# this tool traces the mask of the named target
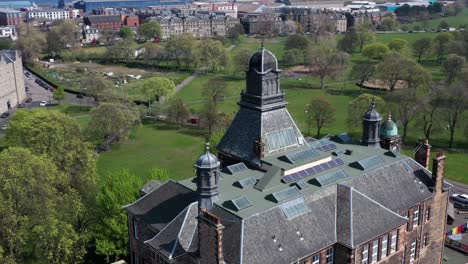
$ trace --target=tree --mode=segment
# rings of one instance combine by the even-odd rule
[[[51,30],[47,32],[46,38],[47,42],[47,45],[49,52],[57,54],[62,50],[68,48],[72,48],[77,46],[79,37],[77,36],[78,32],[76,29],[76,24],[70,21],[64,20],[58,25],[54,26]]]
[[[431,48],[431,39],[429,38],[420,38],[416,40],[412,43],[412,45],[413,55],[417,57],[419,62],[421,61],[421,57],[429,52]]]
[[[396,52],[389,52],[384,58],[382,62],[378,64],[376,69],[377,77],[382,80],[386,80],[388,84],[390,91],[394,90],[398,81],[405,80],[407,79],[409,70],[413,67],[416,67],[416,63],[412,61],[408,58]]]
[[[304,51],[302,51],[298,49],[289,49],[291,50],[286,50],[283,57],[283,62],[287,65],[293,66],[294,65],[299,65],[304,63]]]
[[[190,114],[181,98],[175,98],[169,101],[168,112],[168,119],[176,123],[178,129],[180,124],[183,124],[185,120],[189,118]]]
[[[119,33],[120,37],[121,37],[126,40],[130,40],[130,41],[134,39],[135,34],[131,28],[124,26],[120,29]]]
[[[161,33],[161,28],[160,24],[157,21],[153,20],[148,21],[150,22],[143,23],[140,25],[139,30],[139,34],[140,38],[146,41],[146,40],[150,39],[161,38],[162,34]]]
[[[449,33],[445,32],[437,35],[433,40],[433,44],[435,53],[437,57],[437,63],[441,65],[443,58],[447,51],[449,42],[453,39],[453,36]]]
[[[119,62],[121,61],[128,62],[129,59],[134,58],[135,54],[136,45],[133,41],[129,40],[125,40],[120,42],[115,45],[107,47],[106,56],[106,58],[113,60],[115,62]]]
[[[359,132],[362,128],[362,117],[368,109],[372,101],[375,102],[380,112],[382,113],[386,112],[386,108],[385,101],[381,97],[365,93],[360,95],[351,101],[348,106],[348,111],[347,123],[349,131]]]
[[[38,29],[31,24],[27,23],[24,23],[17,26],[18,39],[16,42],[16,48],[22,52],[22,58],[24,62],[30,62],[46,49],[46,40],[44,34],[38,31]]]
[[[402,137],[402,141],[405,142],[407,135],[407,131],[409,124],[413,121],[417,114],[420,106],[418,103],[420,101],[414,96],[410,95],[407,89],[398,90],[391,93],[387,94],[386,98],[386,102],[389,104],[389,108],[393,111],[397,119],[401,122],[403,129]]]
[[[460,81],[454,83],[448,87],[444,96],[445,98],[444,110],[442,111],[444,120],[447,124],[450,134],[449,144],[449,148],[453,147],[454,140],[454,136],[456,129],[459,125],[465,111],[468,107],[468,92],[466,88],[466,83]]]
[[[226,35],[228,38],[237,39],[239,36],[244,35],[244,29],[241,23],[236,23],[233,27],[229,28],[226,34]]]
[[[220,78],[215,78],[209,80],[205,86],[202,93],[206,101],[205,107],[203,108],[202,113],[207,123],[208,131],[208,137],[211,137],[215,126],[220,123],[220,115],[219,111],[220,105],[226,94],[227,88],[224,79]]]
[[[174,94],[175,90],[175,87],[174,82],[166,78],[162,77],[153,77],[144,81],[142,88],[145,95],[148,96],[149,102],[150,104],[153,99],[153,101],[157,101],[159,102],[162,97],[170,97]]]
[[[384,31],[394,31],[398,29],[398,22],[395,18],[391,17],[385,17],[382,21],[378,27],[379,30]]]
[[[194,46],[195,40],[191,34],[187,33],[184,33],[176,37],[170,39],[166,44],[166,51],[170,57],[170,58],[175,60],[177,64],[177,68],[180,69],[183,62],[185,62],[186,68],[189,69],[191,63],[196,61],[196,59],[193,55]]]
[[[375,71],[375,63],[374,63],[367,61],[357,61],[353,66],[350,73],[350,78],[355,79],[359,80],[358,81],[359,86],[362,88],[364,82],[368,81]]]
[[[107,183],[100,188],[96,198],[96,204],[99,222],[95,231],[96,239],[96,253],[106,256],[108,263],[115,261],[122,256],[126,256],[128,252],[128,230],[127,215],[121,206],[134,202],[139,196],[138,190],[142,187],[144,183],[150,179],[149,177],[142,178],[135,175],[126,170],[122,170],[109,173],[102,175],[103,181]]]
[[[196,53],[197,61],[203,62],[207,69],[211,68],[213,72],[218,70],[219,67],[222,67],[227,65],[228,58],[228,54],[223,45],[220,41],[212,40],[213,39],[208,39],[201,42],[198,42],[195,49]]]
[[[166,55],[164,51],[164,47],[159,44],[153,43],[149,43],[149,42],[144,44],[145,51],[143,59],[147,62],[155,62],[158,67],[162,61],[166,58]]]
[[[359,52],[362,52],[363,46],[375,40],[375,35],[371,32],[370,27],[371,26],[367,23],[361,23],[356,26],[356,34],[359,47]]]
[[[443,100],[442,95],[443,97],[444,91],[439,87],[433,87],[428,95],[427,95],[421,99],[420,111],[419,112],[421,117],[417,119],[419,124],[423,130],[424,135],[426,139],[430,140],[432,133],[440,128],[440,122],[439,118]]]
[[[234,62],[236,67],[238,71],[245,71],[248,66],[249,60],[252,55],[254,52],[252,49],[248,48],[240,48],[234,55]]]
[[[137,108],[132,104],[119,103],[117,102],[111,103],[103,102],[105,103],[100,103],[93,113],[87,131],[88,136],[98,145],[97,150],[98,152],[107,151],[113,143],[126,138],[132,128],[140,124],[140,114]]]
[[[9,123],[9,127],[6,134],[6,139],[8,146],[20,147],[24,147],[30,150],[34,155],[46,155],[59,170],[65,174],[68,178],[67,182],[84,197],[90,195],[95,187],[96,179],[96,156],[92,148],[86,141],[76,120],[66,115],[56,111],[50,111],[43,109],[34,109],[29,111],[18,111],[12,118]]]
[[[320,97],[313,98],[307,106],[306,111],[309,118],[309,123],[311,118],[314,120],[317,131],[316,137],[319,138],[320,136],[320,132],[322,128],[331,125],[335,120],[335,115],[336,111],[335,107],[331,104],[329,100],[322,96]],[[309,135],[310,133],[310,126],[309,128]]]
[[[291,35],[287,37],[285,44],[285,49],[287,50],[296,49],[306,51],[309,45],[309,41],[305,36],[301,35]]]
[[[100,76],[92,75],[91,73],[85,80],[83,84],[83,88],[86,92],[86,94],[94,98],[94,100],[98,102],[103,101],[110,95],[112,95],[113,90],[112,87],[112,83],[109,81]]]
[[[450,27],[450,26],[446,20],[442,20],[439,25],[439,29],[444,29],[448,30]]]
[[[345,52],[349,53],[353,53],[355,49],[355,47],[359,45],[361,40],[355,28],[356,27],[350,27],[348,31],[345,33],[344,37],[339,40],[337,45],[339,49]],[[360,48],[360,52],[361,50],[363,48]]]
[[[460,74],[465,64],[465,59],[464,57],[453,54],[449,54],[444,62],[443,67],[443,71],[446,73],[447,77],[446,81],[449,85],[453,83],[457,75]]]
[[[53,98],[58,101],[59,105],[60,103],[60,101],[65,99],[65,93],[64,89],[60,86],[54,91],[53,96]]]
[[[403,39],[398,38],[394,38],[387,44],[388,48],[393,51],[400,52],[408,45],[408,41],[407,41]]]
[[[372,43],[365,46],[362,51],[363,56],[364,56],[370,59],[381,60],[382,60],[383,56],[389,52],[389,50],[388,46],[382,43]]]
[[[348,54],[337,50],[329,45],[318,45],[316,46],[312,46],[309,50],[309,66],[312,74],[318,76],[320,79],[320,85],[321,89],[324,89],[324,81],[325,77],[329,77],[333,78],[342,73],[346,70],[348,64],[349,58]]]

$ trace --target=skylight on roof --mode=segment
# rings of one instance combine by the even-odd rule
[[[280,206],[281,209],[287,220],[288,219],[289,220],[293,218],[303,214],[311,210],[310,209],[309,207],[306,203],[304,199],[305,198],[299,197],[299,198],[289,201],[281,205]]]
[[[242,196],[236,198],[231,200],[231,201],[235,207],[237,211],[239,211],[247,208],[252,206],[252,204],[248,199],[246,196],[242,195]]]
[[[228,171],[232,174],[234,174],[239,173],[248,169],[243,162],[241,162],[236,164],[228,166],[227,167]]]
[[[362,170],[366,170],[372,167],[376,166],[385,162],[383,158],[378,155],[374,155],[367,158],[357,161],[358,164]]]
[[[316,149],[311,148],[307,148],[299,151],[287,154],[285,156],[289,162],[294,163],[298,163],[303,161],[312,159],[312,158],[320,156],[320,153],[315,150]]]
[[[316,150],[320,150],[324,152],[326,152],[337,148],[337,146],[333,143],[328,143],[330,144],[323,145],[315,148]]]
[[[400,156],[401,156],[400,152],[396,150],[389,150],[391,151],[387,151],[385,154],[385,155],[396,158]]]
[[[256,179],[252,177],[248,177],[250,178],[243,179],[236,182],[236,183],[240,188],[244,188],[255,185],[256,183]]]
[[[293,128],[291,127],[289,128],[272,132],[265,135],[266,137],[266,142],[268,150],[268,151],[272,151],[287,147],[292,145],[296,145],[298,144],[297,139],[296,133],[295,133]]]
[[[342,179],[349,177],[349,175],[343,170],[339,170],[321,176],[314,179],[319,184],[319,186],[323,186],[331,183],[336,182]]]
[[[301,180],[297,182],[296,181],[295,186],[300,190],[307,188],[309,186],[303,181]]]
[[[272,194],[277,203],[285,200],[290,199],[299,195],[301,194],[297,188],[298,187],[293,186],[284,190],[273,193]]]
[[[312,167],[304,170],[287,175],[282,177],[282,180],[286,183],[297,181],[299,180],[307,177],[327,170],[344,164],[344,161],[340,158],[338,158]]]

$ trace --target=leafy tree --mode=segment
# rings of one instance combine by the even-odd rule
[[[361,39],[360,38],[357,32],[355,27],[350,27],[348,31],[345,33],[344,37],[339,40],[337,45],[339,49],[345,52],[350,53],[354,52],[356,46],[359,45]]]
[[[65,93],[64,89],[60,86],[54,91],[53,96],[53,98],[58,101],[59,105],[60,103],[60,101],[65,99]]]
[[[400,38],[394,38],[387,44],[388,48],[393,51],[400,52],[408,45],[408,41],[405,40]]]
[[[346,70],[348,64],[349,58],[349,54],[339,51],[335,48],[328,45],[318,45],[316,46],[312,46],[309,50],[309,56],[308,60],[310,69],[312,74],[318,76],[320,79],[320,85],[321,89],[324,89],[324,81],[325,77],[329,77],[333,78],[342,73]]]
[[[359,86],[362,88],[364,82],[368,81],[375,71],[375,63],[374,63],[367,61],[357,61],[353,66],[350,73],[350,78],[355,79],[359,80],[358,81]]]
[[[367,23],[361,23],[356,26],[356,34],[359,47],[359,52],[362,52],[364,45],[365,45],[375,40],[375,35],[371,32],[370,27],[371,26]]]
[[[449,143],[449,147],[452,148],[454,141],[454,136],[456,129],[460,124],[459,124],[463,117],[465,110],[468,109],[468,92],[466,88],[466,83],[460,81],[456,82],[449,86],[444,95],[445,99],[445,103],[443,112],[443,121],[447,122],[450,134]]]
[[[218,41],[210,39],[208,39],[201,42],[198,42],[195,49],[197,58],[198,61],[203,62],[203,65],[207,67],[208,70],[210,67],[213,71],[217,71],[219,67],[226,66],[228,59],[228,55],[222,43]]]
[[[233,27],[229,28],[226,34],[226,35],[228,38],[237,39],[239,36],[244,35],[244,29],[241,23],[236,23]]]
[[[47,32],[46,38],[47,42],[47,45],[49,52],[58,54],[62,49],[76,47],[79,39],[77,35],[79,33],[76,29],[76,23],[69,21],[65,20],[58,25],[54,26],[51,30]]]
[[[93,97],[95,101],[99,102],[100,101],[104,101],[108,96],[112,94],[113,90],[112,87],[112,83],[109,81],[100,76],[93,75],[89,75],[85,80],[83,84],[83,89],[85,89],[87,95]]]
[[[408,76],[408,73],[411,68],[416,66],[416,63],[404,56],[399,53],[395,52],[389,52],[384,58],[382,62],[378,64],[376,69],[377,77],[382,80],[386,80],[388,84],[390,91],[394,90],[398,81],[402,80],[406,80]]]
[[[119,257],[126,256],[128,252],[128,230],[127,215],[122,206],[133,202],[140,196],[138,191],[149,178],[142,178],[130,173],[126,170],[112,172],[102,175],[103,181],[107,183],[101,186],[96,198],[96,205],[99,216],[98,218],[100,223],[95,231],[96,239],[96,253],[106,256],[108,262],[116,261]]]
[[[285,45],[285,49],[288,50],[294,49],[303,50],[307,50],[307,49],[309,45],[309,41],[305,36],[301,35],[290,35],[286,40]]]
[[[144,56],[143,59],[147,62],[152,62],[156,63],[156,66],[159,66],[162,61],[166,59],[166,55],[164,51],[164,47],[159,44],[153,43],[149,43],[149,42],[144,44],[145,50]]]
[[[139,28],[139,35],[141,39],[145,40],[157,38],[161,38],[162,34],[161,33],[161,28],[160,24],[156,21],[154,20],[150,20],[150,21],[146,23],[142,23]]]
[[[132,41],[127,39],[118,43],[115,45],[107,47],[106,56],[106,58],[110,59],[115,62],[123,61],[128,63],[129,59],[134,58],[135,54],[134,52],[136,49],[136,44]]]
[[[289,49],[291,50],[286,50],[283,57],[283,62],[288,65],[296,65],[303,64],[304,62],[304,51],[302,51],[298,49]]]
[[[433,40],[433,44],[435,53],[437,57],[437,63],[441,65],[443,58],[447,51],[449,42],[453,39],[453,37],[450,33],[444,32],[446,33],[441,33],[436,36]]]
[[[420,38],[416,40],[412,43],[412,45],[413,55],[417,57],[419,62],[421,61],[421,57],[429,52],[431,48],[431,39],[429,38]]]
[[[248,48],[240,48],[234,55],[234,64],[235,64],[238,71],[245,71],[248,66],[249,60],[252,55],[254,52],[252,49]]]
[[[385,17],[382,21],[378,27],[379,30],[384,31],[394,31],[398,29],[399,24],[397,20],[395,18],[391,17]]]
[[[189,69],[191,63],[196,61],[193,55],[195,39],[193,38],[192,34],[184,33],[179,36],[170,39],[166,44],[166,52],[169,54],[170,58],[175,60],[177,64],[177,68],[180,69],[183,62],[185,62],[186,68]]]
[[[402,141],[405,142],[406,140],[408,127],[415,118],[420,106],[418,103],[419,101],[415,96],[409,95],[409,92],[405,89],[401,89],[388,94],[387,94],[386,98],[386,102],[389,104],[389,108],[393,111],[397,119],[401,122],[403,130],[402,137]]]
[[[177,124],[177,128],[179,128],[179,124],[183,124],[185,120],[189,118],[190,114],[181,98],[173,98],[173,99],[169,101],[168,112],[168,117],[169,119]]]
[[[96,156],[90,145],[86,141],[76,120],[66,115],[56,111],[48,111],[44,109],[35,109],[28,111],[17,111],[10,121],[6,136],[8,146],[23,147],[27,148],[33,153],[37,155],[46,155],[57,168],[67,176],[67,182],[84,197],[86,197],[91,194],[96,182]]]
[[[212,134],[216,125],[218,125],[220,121],[220,105],[225,96],[227,92],[227,88],[224,79],[220,78],[215,78],[210,80],[209,80],[207,84],[204,88],[202,93],[205,99],[206,99],[206,103],[202,111],[202,115],[205,119],[207,124],[208,130],[208,137],[211,137]]]
[[[135,34],[131,28],[124,26],[120,29],[119,33],[120,37],[121,37],[126,40],[133,40],[135,35]]]
[[[133,127],[140,125],[140,114],[135,105],[115,102],[111,103],[104,102],[99,104],[95,111],[93,112],[92,117],[87,130],[89,137],[99,144],[97,148],[98,152],[109,150],[111,144],[127,137]]]
[[[441,29],[445,29],[447,30],[451,27],[450,26],[446,20],[442,20],[439,25],[440,30]]]
[[[362,51],[363,56],[364,56],[371,59],[380,60],[378,61],[382,60],[383,56],[389,52],[389,50],[388,46],[382,43],[372,43],[365,46]]]
[[[443,67],[443,71],[446,73],[447,77],[446,81],[449,85],[453,83],[457,75],[461,73],[463,68],[465,65],[465,59],[464,57],[453,54],[449,54],[444,62]]]
[[[317,131],[316,137],[319,138],[321,129],[332,124],[335,120],[336,109],[329,100],[322,96],[318,97],[312,99],[308,105],[306,109],[308,117],[313,119],[316,127]],[[310,130],[309,133],[310,135]]]
[[[347,124],[350,131],[356,132],[361,131],[362,127],[362,117],[368,109],[373,100],[376,104],[380,113],[386,112],[386,108],[385,101],[381,97],[365,93],[360,95],[351,101],[348,106],[348,111]]]
[[[30,62],[46,49],[46,40],[44,34],[38,31],[38,29],[31,24],[27,23],[24,23],[17,26],[18,39],[16,42],[16,48],[22,52],[22,58],[24,62]]]
[[[174,94],[175,90],[175,87],[174,82],[166,78],[162,77],[153,77],[144,81],[142,88],[145,95],[147,95],[150,101],[153,100],[159,101],[162,97],[170,97]]]

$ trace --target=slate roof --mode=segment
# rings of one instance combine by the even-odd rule
[[[124,208],[141,219],[146,223],[152,226],[157,230],[160,231],[182,211],[190,204],[196,201],[196,193],[176,182],[170,180],[139,199],[133,203],[126,206]]]
[[[15,62],[17,58],[17,54],[15,50],[1,50],[0,53],[0,61],[5,61],[6,63],[10,63]]]

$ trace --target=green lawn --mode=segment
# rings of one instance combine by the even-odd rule
[[[468,9],[466,8],[465,7],[464,11],[456,16],[447,17],[443,17],[435,19],[428,20],[428,29],[438,29],[441,22],[441,21],[445,21],[452,27],[456,28],[460,28],[460,25],[465,25],[465,30],[468,25]],[[410,24],[405,24],[407,25],[411,28],[415,26],[415,25],[419,25],[422,29],[424,25],[420,22],[415,22]]]
[[[193,165],[196,159],[203,152],[203,131],[184,129],[176,130],[173,126],[161,124],[151,124],[145,123],[131,134],[130,138],[124,142],[112,146],[112,151],[100,154],[98,162],[98,173],[102,174],[123,169],[127,169],[132,173],[141,176],[148,174],[151,168],[160,168],[168,170],[172,179],[177,180],[185,179],[194,175]]]

